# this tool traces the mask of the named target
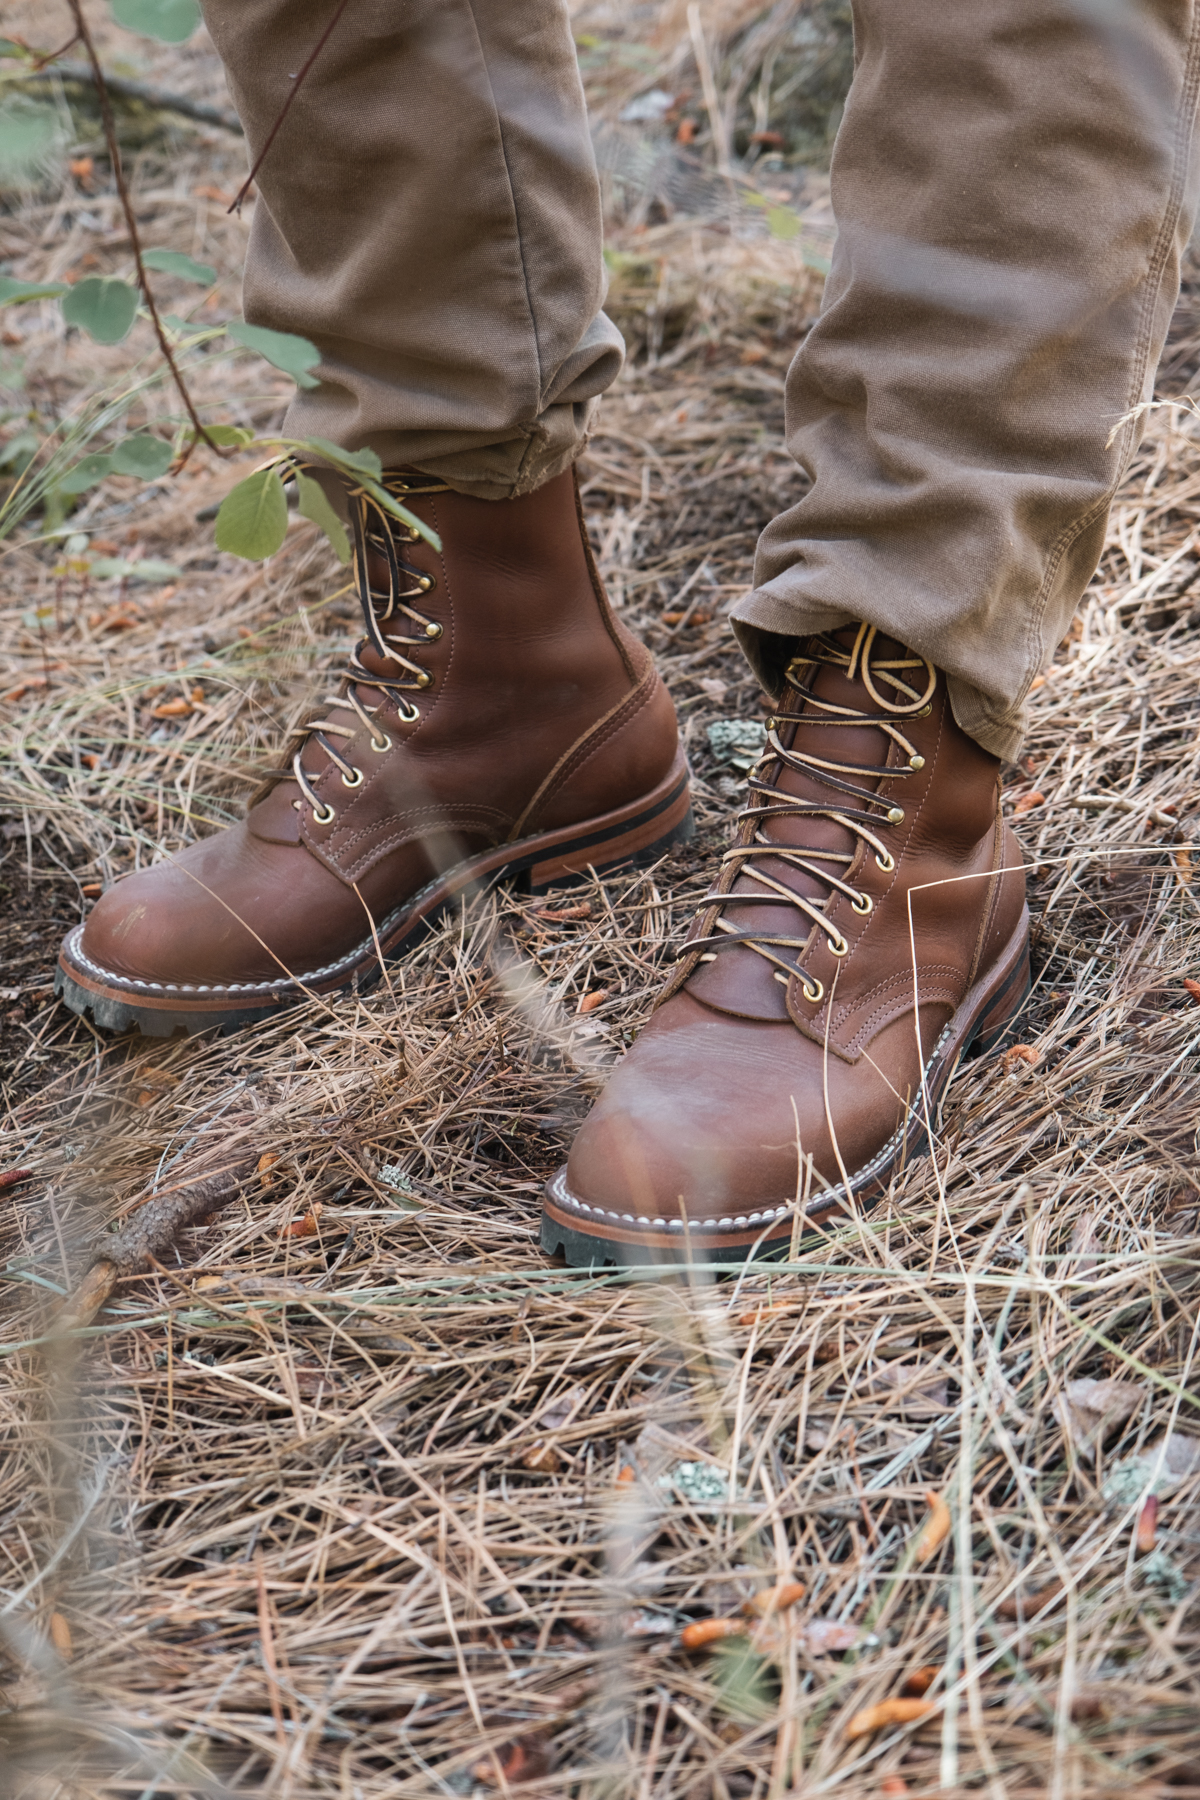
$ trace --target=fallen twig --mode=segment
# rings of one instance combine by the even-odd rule
[[[257,1154],[243,1156],[235,1164],[159,1194],[151,1194],[122,1231],[107,1241],[67,1303],[57,1322],[63,1331],[86,1325],[97,1315],[121,1277],[140,1272],[171,1245],[178,1231],[226,1205],[257,1171]]]
[[[104,83],[110,94],[122,99],[137,102],[158,111],[174,113],[243,136],[243,127],[236,113],[184,95],[104,71]],[[94,72],[86,63],[72,61],[52,64],[44,69],[20,76],[8,86],[45,85],[58,81],[96,88],[97,84]]]

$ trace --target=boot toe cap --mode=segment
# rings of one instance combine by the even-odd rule
[[[657,1034],[652,1026],[617,1070],[571,1148],[565,1184],[568,1194],[590,1212],[635,1226],[726,1230],[760,1226],[790,1209],[798,1189],[799,1159],[790,1084],[781,1065],[792,1030],[787,1024],[747,1033],[739,1021],[698,1021]]]

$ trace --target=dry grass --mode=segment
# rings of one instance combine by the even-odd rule
[[[801,1244],[794,1264],[668,1286],[593,1279],[545,1266],[535,1247],[540,1184],[647,1006],[725,825],[733,780],[708,753],[705,725],[759,708],[724,615],[747,578],[756,531],[797,483],[780,447],[782,371],[816,289],[791,248],[675,224],[615,236],[633,260],[621,301],[651,347],[607,402],[585,469],[589,514],[611,590],[671,680],[695,763],[702,840],[690,855],[544,903],[498,895],[453,919],[374,994],[297,1009],[270,1027],[220,1041],[101,1040],[45,994],[57,935],[88,902],[81,890],[225,817],[354,624],[337,569],[305,524],[264,571],[217,556],[197,515],[230,480],[211,463],[148,493],[114,479],[80,510],[84,529],[182,573],[113,593],[37,544],[7,551],[1,687],[6,755],[0,773],[8,996],[1,1167],[35,1171],[5,1196],[0,1486],[0,1794],[30,1800],[232,1792],[356,1800],[505,1791],[643,1800],[890,1791],[1072,1796],[1200,1793],[1197,1471],[1163,1494],[1153,1555],[1137,1554],[1133,1535],[1146,1475],[1113,1492],[1114,1468],[1171,1432],[1200,1439],[1197,1091],[1200,941],[1193,870],[1200,754],[1200,444],[1186,412],[1154,414],[1076,630],[1037,695],[1029,755],[1008,790],[1034,872],[1037,986],[1023,1034],[1037,1059],[971,1065],[953,1085],[937,1145],[867,1218]],[[43,1337],[96,1242],[154,1182],[179,1182],[216,1155],[279,1159],[152,1276],[129,1281],[98,1326],[65,1343]],[[162,237],[220,264],[217,317],[234,310],[241,231],[193,189],[231,185],[238,146],[192,134],[180,149],[143,151],[138,204]],[[86,251],[118,269],[106,197],[29,198],[0,221],[14,273],[41,275]],[[64,406],[104,376],[94,351],[59,337],[51,313],[21,316],[22,404]],[[713,1655],[681,1649],[681,1629],[793,1578],[808,1591],[790,1611]],[[933,1664],[929,1721],[851,1740],[849,1719]],[[232,416],[267,421],[279,403],[248,363],[212,371]],[[1075,1381],[1129,1384],[1091,1441]],[[927,1562],[912,1557],[931,1491],[947,1499],[951,1532]],[[1184,318],[1170,354],[1177,388],[1197,366]],[[190,716],[156,719],[154,707],[200,688]],[[315,1235],[287,1233],[320,1202]]]

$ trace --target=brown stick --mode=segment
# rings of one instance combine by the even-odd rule
[[[275,138],[303,83],[347,7],[349,0],[340,0],[338,7],[312,52],[293,79],[293,85],[284,104],[271,126],[261,149],[247,177],[227,211],[240,213],[241,207],[273,143]]]
[[[118,194],[131,242],[139,287],[151,319],[160,348],[197,436],[184,452],[176,467],[176,474],[185,465],[196,442],[201,439],[221,458],[235,453],[216,444],[199,417],[176,361],[162,324],[143,261],[137,220],[123,175],[120,151],[104,72],[82,9],[82,0],[70,0],[71,11],[76,24],[78,37],[85,49],[93,74],[100,106],[103,128]]]
[[[257,1154],[182,1186],[147,1198],[121,1233],[107,1240],[77,1289],[68,1300],[57,1322],[63,1331],[89,1324],[106,1302],[119,1278],[145,1270],[160,1253],[168,1250],[179,1230],[226,1205],[257,1170]]]

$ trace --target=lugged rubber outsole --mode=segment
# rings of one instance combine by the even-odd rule
[[[990,1055],[1002,1046],[1012,1031],[1031,990],[1028,907],[1024,908],[1016,931],[997,962],[966,996],[944,1029],[926,1065],[922,1093],[910,1106],[893,1136],[864,1168],[851,1174],[849,1183],[828,1187],[810,1199],[800,1227],[823,1225],[840,1213],[870,1205],[883,1196],[896,1169],[928,1147],[926,1107],[937,1124],[949,1085],[962,1062],[973,1054]],[[541,1224],[541,1247],[548,1256],[562,1255],[569,1267],[644,1269],[657,1264],[666,1273],[680,1264],[727,1264],[784,1257],[793,1241],[796,1208],[790,1202],[772,1209],[778,1221],[757,1214],[747,1223],[722,1230],[696,1221],[688,1228],[674,1220],[666,1231],[630,1215],[602,1215],[612,1223],[600,1224],[600,1213],[569,1192],[565,1164],[547,1184]],[[597,1219],[595,1228],[575,1209],[582,1207]]]
[[[55,977],[55,991],[72,1012],[90,1015],[99,1028],[115,1033],[135,1029],[152,1038],[217,1030],[223,1035],[277,1015],[309,996],[333,997],[351,990],[367,991],[381,979],[383,969],[411,951],[451,906],[505,883],[534,894],[619,869],[649,866],[674,845],[694,836],[687,764],[681,749],[667,777],[647,795],[602,817],[496,848],[455,865],[408,899],[377,927],[383,965],[370,936],[334,963],[304,974],[236,987],[199,987],[135,981],[94,964],[82,948],[83,926],[75,927],[63,944]]]

